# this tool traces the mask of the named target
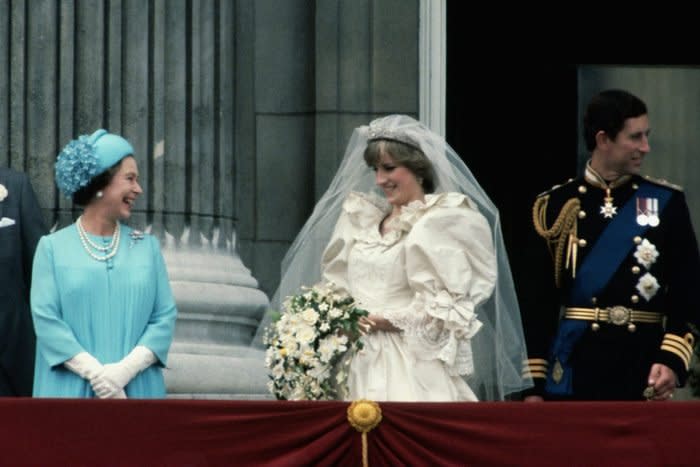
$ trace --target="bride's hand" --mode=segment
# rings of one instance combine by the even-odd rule
[[[376,326],[376,322],[372,319],[367,316],[361,316],[358,322],[361,334],[364,335],[370,334],[374,331]]]
[[[364,316],[359,319],[359,325],[362,333],[366,335],[379,331],[390,332],[397,332],[401,330],[395,327],[390,321],[382,317],[374,315],[370,315],[368,316]]]

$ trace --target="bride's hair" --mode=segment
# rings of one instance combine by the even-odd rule
[[[368,167],[374,168],[378,166],[381,160],[382,154],[386,153],[392,158],[395,163],[408,169],[418,178],[422,181],[421,185],[425,193],[433,193],[435,190],[435,180],[433,168],[429,160],[419,148],[397,141],[386,139],[369,140],[364,153],[364,159]]]

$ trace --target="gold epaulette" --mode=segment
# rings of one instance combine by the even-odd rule
[[[574,197],[566,201],[551,227],[547,227],[547,221],[546,217],[549,194],[537,198],[533,206],[533,223],[537,233],[547,241],[554,260],[555,282],[558,288],[561,284],[561,276],[563,269],[571,267],[573,277],[575,277],[578,244],[577,229],[577,217],[580,210],[580,200]],[[566,247],[566,256],[563,255]],[[565,257],[567,263],[563,264]]]
[[[686,370],[688,370],[693,353],[693,348],[695,340],[692,333],[687,333],[682,337],[669,333],[665,333],[662,343],[661,349],[672,353],[679,357],[683,361]]]
[[[677,191],[683,191],[683,187],[679,185],[671,183],[664,179],[660,179],[645,175],[644,178],[648,181],[655,184],[670,188]]]

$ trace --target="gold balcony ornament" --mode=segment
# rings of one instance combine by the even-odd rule
[[[350,425],[358,431],[362,433],[362,457],[363,467],[368,467],[367,433],[376,427],[381,422],[382,418],[381,408],[377,402],[361,399],[352,402],[347,411],[347,417]]]

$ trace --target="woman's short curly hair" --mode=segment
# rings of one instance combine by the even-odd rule
[[[388,153],[397,164],[405,167],[411,171],[421,182],[424,193],[434,193],[436,182],[433,168],[431,163],[421,150],[411,145],[398,141],[390,139],[375,139],[369,141],[364,153],[364,160],[369,167],[375,167],[380,163],[382,153]]]

